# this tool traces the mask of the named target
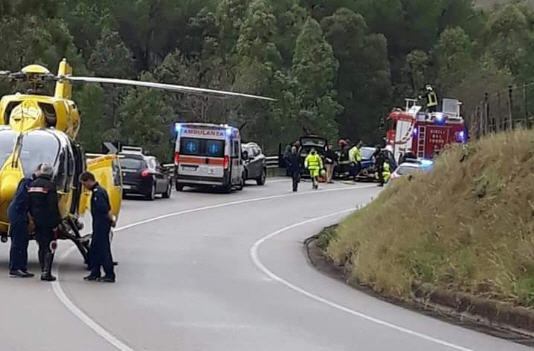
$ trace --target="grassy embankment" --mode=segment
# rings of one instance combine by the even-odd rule
[[[374,202],[345,220],[328,243],[327,254],[338,264],[345,264],[349,271],[351,279],[370,286],[378,292],[403,299],[409,299],[413,282],[430,283],[439,287],[534,308],[534,131],[517,131],[488,137],[465,147],[454,147],[442,154],[430,173],[415,176],[411,181],[402,178],[385,190]]]

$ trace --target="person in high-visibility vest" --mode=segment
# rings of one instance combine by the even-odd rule
[[[390,167],[389,162],[385,161],[383,165],[382,176],[383,181],[384,183],[388,183],[391,177]]]
[[[318,189],[318,179],[320,172],[320,171],[323,167],[323,163],[320,155],[318,155],[315,149],[312,149],[309,155],[306,157],[305,162],[305,167],[309,170],[313,185],[313,189]]]
[[[426,103],[427,111],[430,112],[436,112],[437,110],[438,104],[438,100],[436,92],[433,90],[432,86],[428,85],[426,87],[426,99],[427,105]]]
[[[362,158],[360,149],[363,142],[359,142],[361,143],[356,144],[349,150],[350,170],[349,175],[353,177],[354,181],[356,181],[361,169],[361,164]]]

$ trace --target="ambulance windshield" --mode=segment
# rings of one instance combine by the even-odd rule
[[[180,154],[185,155],[193,156],[210,157],[215,157],[219,158],[224,157],[224,140],[209,139],[191,138],[182,138],[180,141]]]

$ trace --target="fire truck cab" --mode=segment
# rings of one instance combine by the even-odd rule
[[[240,191],[243,187],[244,182],[243,175],[243,168],[241,152],[241,142],[239,129],[226,125],[220,125],[200,123],[175,123],[175,129],[177,137],[175,151],[175,175],[176,187],[179,192],[186,186],[196,187],[201,186],[217,187],[229,192],[235,187]]]
[[[388,118],[387,145],[393,149],[394,156],[398,160],[402,156],[408,154],[412,154],[419,158],[432,159],[444,149],[446,145],[457,143],[463,143],[467,142],[467,132],[464,121],[460,113],[461,102],[455,99],[443,99],[441,112],[424,112],[416,99],[406,99],[406,103],[405,110],[399,109],[395,109],[389,114]]]

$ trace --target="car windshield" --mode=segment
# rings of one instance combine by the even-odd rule
[[[326,145],[326,140],[322,138],[317,138],[305,137],[307,138],[302,138],[300,139],[302,147],[303,146],[312,146],[325,147]]]
[[[144,161],[140,159],[124,157],[119,159],[120,165],[122,169],[130,169],[137,170],[143,168],[144,168]]]
[[[224,157],[224,151],[225,141],[223,140],[206,139],[188,138],[182,138],[180,141],[180,154],[185,155],[195,156],[212,157]]]
[[[420,168],[411,166],[401,165],[401,167],[400,165],[396,171],[396,173],[399,175],[405,175],[412,174],[416,173],[420,171]]]
[[[366,159],[367,160],[371,159],[375,151],[375,148],[363,147],[361,149],[361,153],[362,159]]]
[[[58,159],[60,148],[60,143],[56,136],[44,131],[33,131],[23,136],[22,143],[22,147],[20,151],[20,159],[24,174],[26,177],[30,177],[40,164],[46,163],[52,166],[56,169],[56,164]]]
[[[0,169],[12,153],[14,148],[14,146],[16,139],[16,133],[10,130],[7,130],[0,132]]]

